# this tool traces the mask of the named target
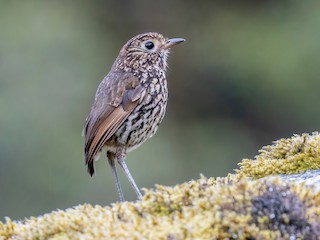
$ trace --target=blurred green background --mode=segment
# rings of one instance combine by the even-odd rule
[[[42,214],[58,208],[62,209],[83,203],[106,205],[118,199],[111,171],[103,155],[97,164],[97,176],[90,178],[84,166],[82,127],[91,106],[98,83],[108,72],[122,45],[134,35],[148,31],[157,31],[169,37],[182,37],[188,40],[173,50],[169,60],[168,76],[170,95],[167,114],[155,137],[127,156],[127,163],[139,187],[153,188],[155,184],[174,185],[198,177],[202,173],[207,176],[224,176],[235,169],[242,158],[252,158],[261,147],[281,137],[290,137],[293,133],[312,132],[320,129],[319,93],[320,53],[320,1],[266,1],[261,0],[199,1],[166,0],[162,1],[61,1],[10,1],[0,0],[0,164],[0,221],[5,215],[15,219]],[[134,200],[136,196],[122,173],[121,180],[127,199]]]

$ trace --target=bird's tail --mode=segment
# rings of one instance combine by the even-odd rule
[[[87,168],[88,172],[91,176],[93,176],[95,172],[94,165],[94,161],[87,161],[89,162],[86,161]]]

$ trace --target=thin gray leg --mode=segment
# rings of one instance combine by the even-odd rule
[[[124,158],[119,158],[121,159],[117,159],[119,164],[122,168],[124,170],[125,174],[134,190],[139,200],[143,199],[142,198],[142,195],[133,178],[125,162]]]
[[[118,193],[119,194],[120,202],[124,202],[125,201],[122,189],[120,183],[118,176],[117,171],[115,164],[114,158],[111,157],[107,155],[108,157],[108,162],[112,169],[113,175],[115,180]]]

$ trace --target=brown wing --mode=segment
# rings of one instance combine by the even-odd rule
[[[95,100],[90,113],[87,118],[84,129],[85,141],[85,152],[86,164],[88,168],[88,171],[92,176],[94,172],[94,158],[101,150],[105,144],[121,126],[137,105],[143,94],[144,89],[140,84],[138,78],[131,74],[118,72],[114,72],[108,74],[99,85],[96,95]]]

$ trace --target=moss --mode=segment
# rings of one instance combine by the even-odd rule
[[[320,168],[320,135],[317,131],[310,135],[306,134],[298,135],[294,135],[292,138],[276,140],[273,145],[263,147],[259,152],[260,154],[256,156],[254,160],[246,159],[239,163],[240,169],[236,171],[239,176],[242,176],[254,178],[261,178],[269,175],[288,174],[300,173],[309,170]]]
[[[309,187],[300,184],[285,182],[277,178],[249,179],[247,176],[256,178],[272,174],[304,171],[309,166],[316,167],[319,162],[319,150],[320,142],[318,132],[310,135],[295,136],[289,139],[282,139],[270,146],[264,147],[254,161],[243,160],[237,174],[230,174],[226,177],[217,179],[204,177],[172,187],[167,187],[158,185],[155,190],[146,190],[142,201],[134,202],[115,203],[105,207],[86,204],[63,210],[58,210],[36,218],[32,217],[23,221],[16,221],[6,218],[4,223],[0,222],[0,239],[50,239],[55,240],[72,239],[214,239],[316,239],[320,234],[320,193]]]
[[[307,188],[293,184],[284,183],[278,179],[268,180],[257,180],[252,182],[244,180],[237,182],[230,178],[227,182],[223,179],[207,179],[203,177],[198,180],[171,187],[158,186],[155,191],[147,190],[142,201],[136,202],[115,203],[110,207],[92,206],[87,204],[68,209],[64,211],[60,210],[35,218],[31,218],[24,221],[12,221],[6,218],[6,223],[1,224],[0,236],[4,239],[76,239],[80,238],[89,239],[189,239],[199,238],[204,239],[224,238],[233,239],[266,239],[285,238],[293,235],[299,238],[315,239],[314,236],[320,235],[320,211],[318,207],[320,203],[320,195]]]
[[[310,222],[306,213],[307,209],[307,205],[291,191],[289,186],[269,185],[264,194],[260,196],[253,198],[252,203],[253,206],[252,211],[253,219],[256,224],[261,225],[269,230],[279,230],[282,238],[289,238],[293,235],[298,238],[312,239],[312,236],[317,236],[320,232],[316,223]]]

